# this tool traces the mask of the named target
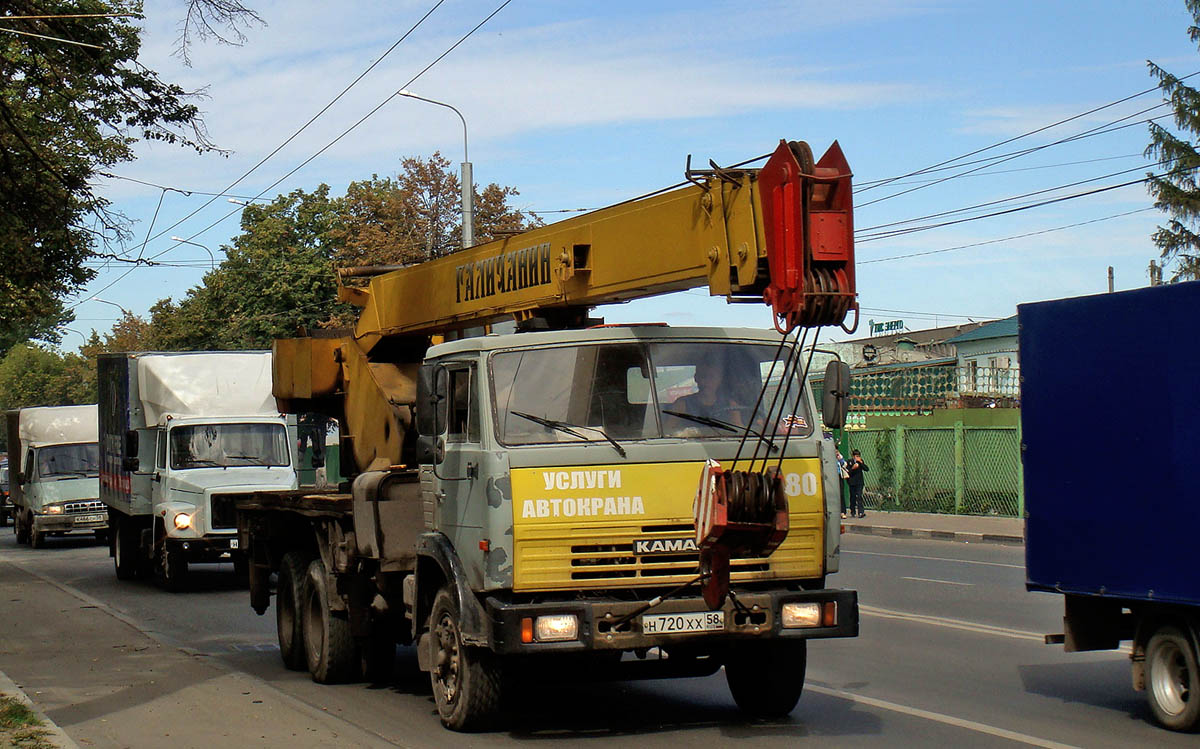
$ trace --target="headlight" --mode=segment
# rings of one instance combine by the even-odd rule
[[[783,628],[818,627],[821,623],[821,605],[817,603],[794,603],[783,603],[781,614]]]
[[[184,530],[192,526],[192,515],[187,513],[178,513],[174,516],[173,520],[175,527],[179,530]]]
[[[538,616],[535,621],[534,628],[536,640],[542,642],[565,641],[578,639],[578,620],[575,614],[556,615]]]
[[[63,512],[63,505],[51,505],[45,507],[43,511],[47,514],[56,515],[61,515]]]

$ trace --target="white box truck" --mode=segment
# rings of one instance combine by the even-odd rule
[[[48,536],[82,532],[93,533],[103,540],[108,520],[104,505],[99,499],[99,463],[97,445],[97,406],[89,405],[26,408],[9,411],[7,417],[11,499],[17,541],[40,549]]]
[[[255,491],[297,489],[297,476],[285,417],[278,412],[272,392],[271,353],[267,351],[234,352],[127,353],[101,354],[98,361],[101,449],[100,496],[107,508],[111,530],[110,551],[119,580],[154,574],[169,591],[185,588],[189,563],[231,561],[239,573],[245,569],[245,557],[238,548],[235,499]]]

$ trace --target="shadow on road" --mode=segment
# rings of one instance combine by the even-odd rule
[[[1130,667],[1127,659],[1114,660],[1096,662],[1026,665],[1017,668],[1025,691],[1069,703],[1079,703],[1123,713],[1133,719],[1155,724],[1151,713],[1141,693],[1134,691],[1130,684]]]

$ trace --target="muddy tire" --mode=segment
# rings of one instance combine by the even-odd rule
[[[30,543],[29,528],[24,519],[26,512],[18,511],[14,520],[14,527],[17,544],[26,544]]]
[[[111,530],[112,535],[111,539],[116,577],[120,580],[132,580],[139,576],[141,566],[140,561],[139,536],[137,528],[130,522],[123,518],[113,516],[114,526]]]
[[[1156,719],[1165,727],[1177,731],[1192,731],[1200,726],[1200,673],[1197,663],[1197,654],[1190,637],[1183,631],[1173,626],[1162,626],[1154,633],[1147,644],[1145,662],[1147,699]]]
[[[328,589],[326,569],[322,560],[318,558],[310,563],[304,580],[303,605],[301,609],[303,616],[303,638],[308,669],[314,682],[326,684],[342,683],[353,680],[359,669],[358,655],[348,619],[342,612],[335,612],[330,609],[330,593]]]
[[[299,552],[293,551],[284,555],[280,562],[277,583],[276,606],[277,634],[281,658],[286,668],[297,671],[307,670],[307,664],[303,631],[303,618],[300,612],[303,599],[304,582],[309,560]]]
[[[458,605],[452,588],[447,587],[438,592],[434,602],[429,622],[432,652],[431,683],[440,719],[444,726],[454,731],[476,731],[491,728],[496,723],[500,711],[502,692],[502,665],[497,657],[489,651],[465,645],[461,631]]]
[[[187,589],[189,580],[188,569],[188,563],[185,552],[181,549],[165,543],[159,555],[158,576],[161,587],[170,592],[181,592]]]
[[[796,706],[802,692],[806,669],[806,641],[797,641],[751,643],[731,649],[725,660],[725,672],[730,691],[739,708],[750,717],[761,719],[777,719],[788,715]]]
[[[45,548],[46,542],[46,535],[44,532],[40,532],[34,529],[30,531],[29,535],[31,548],[36,549],[41,549]]]

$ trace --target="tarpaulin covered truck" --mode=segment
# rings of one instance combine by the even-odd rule
[[[35,407],[9,411],[7,417],[11,501],[17,540],[37,548],[42,547],[47,536],[81,532],[94,533],[102,539],[107,527],[107,515],[99,497],[99,467],[97,449],[97,410],[95,405]]]
[[[1191,731],[1200,726],[1200,668],[1200,557],[1196,537],[1200,522],[1196,483],[1196,455],[1200,439],[1200,356],[1194,326],[1200,307],[1200,281],[1019,306],[1026,529],[1027,589],[1065,595],[1064,633],[1048,636],[1048,642],[1063,643],[1068,651],[1107,650],[1131,643],[1134,688],[1146,690],[1151,711],[1166,728]]]
[[[118,578],[127,579],[152,571],[169,590],[184,587],[189,563],[230,560],[239,568],[245,564],[237,543],[234,501],[239,495],[258,490],[295,489],[297,481],[285,419],[277,410],[271,392],[271,353],[263,351],[233,352],[137,353],[100,354],[98,366],[102,471],[100,493],[111,519],[112,538],[110,546]]]

